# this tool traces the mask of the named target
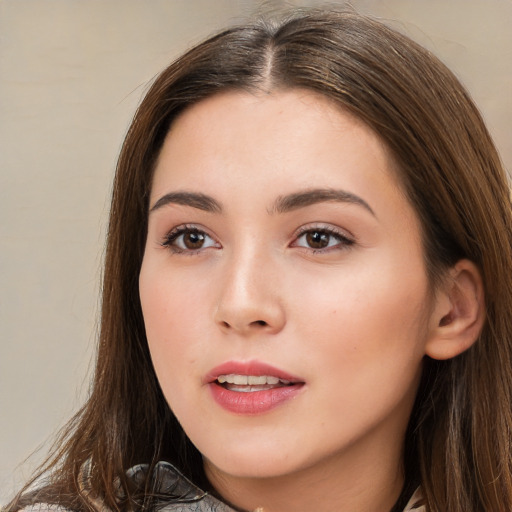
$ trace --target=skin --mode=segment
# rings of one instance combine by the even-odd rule
[[[404,435],[420,377],[422,360],[440,322],[431,316],[436,309],[426,275],[418,217],[401,189],[391,156],[379,137],[364,124],[313,92],[294,90],[263,94],[227,92],[195,104],[178,118],[167,136],[157,164],[151,191],[148,236],[140,277],[140,294],[148,341],[157,376],[167,401],[189,437],[204,456],[206,474],[215,489],[229,502],[248,511],[262,506],[266,512],[337,511],[381,512],[392,507],[402,488],[401,453]],[[204,375],[223,362],[259,360],[300,377],[305,383],[298,395],[262,415],[242,415],[227,411],[213,400]],[[324,200],[281,212],[274,206],[280,197],[317,188],[346,191],[365,202]],[[184,191],[209,195],[223,210],[207,211],[193,206],[160,201],[166,194]],[[198,249],[188,249],[183,236],[168,237],[170,232],[185,225],[204,232],[204,245]],[[320,250],[311,247],[301,229],[327,236],[328,247]],[[325,234],[326,228],[341,235]]]

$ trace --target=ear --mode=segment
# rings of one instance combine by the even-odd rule
[[[485,309],[484,288],[480,272],[476,265],[467,259],[462,259],[449,272],[445,281],[437,292],[430,325],[429,335],[426,343],[425,354],[434,359],[443,360],[452,358],[462,353],[473,345],[481,332],[485,319]]]

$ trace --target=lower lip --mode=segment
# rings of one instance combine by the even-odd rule
[[[303,387],[303,384],[297,384],[259,391],[249,392],[238,392],[229,390],[216,383],[210,383],[209,387],[216,402],[225,409],[233,413],[244,415],[253,415],[262,414],[275,408],[296,397]]]

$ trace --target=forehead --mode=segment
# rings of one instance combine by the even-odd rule
[[[322,180],[323,171],[336,165],[336,160],[343,160],[340,170],[350,163],[357,167],[356,160],[364,156],[374,159],[374,174],[385,172],[393,183],[401,188],[396,165],[392,154],[381,138],[362,121],[330,99],[309,90],[293,89],[255,94],[238,91],[223,92],[201,101],[188,108],[173,122],[158,159],[154,181],[158,186],[159,178],[164,174],[179,184],[180,178],[188,178],[200,174],[218,182],[229,170],[230,178],[253,179],[262,174],[263,169],[273,171],[272,179],[284,177],[286,166],[294,166],[293,179],[300,185],[301,178]]]

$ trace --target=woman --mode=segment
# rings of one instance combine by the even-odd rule
[[[158,77],[134,117],[119,159],[113,197],[104,280],[101,337],[93,389],[89,401],[69,425],[45,469],[49,479],[11,503],[10,510],[39,508],[39,504],[58,504],[71,510],[117,510],[164,507],[168,510],[291,510],[494,511],[512,509],[511,453],[511,220],[508,188],[501,163],[475,105],[451,73],[424,49],[380,24],[355,14],[311,11],[275,25],[259,24],[226,30],[186,53]]]

